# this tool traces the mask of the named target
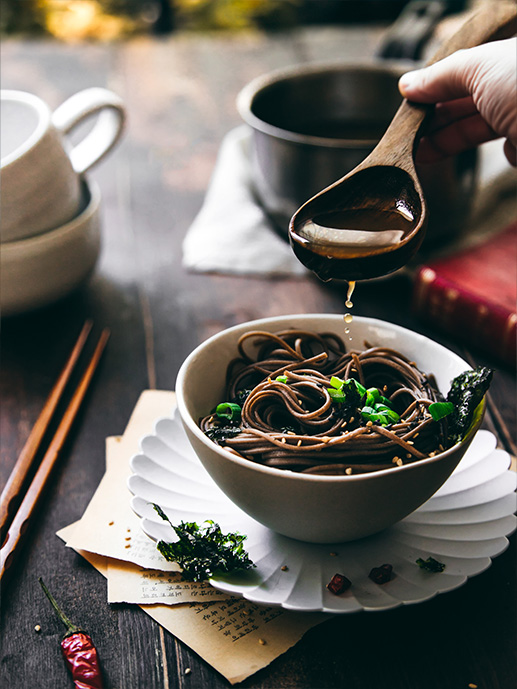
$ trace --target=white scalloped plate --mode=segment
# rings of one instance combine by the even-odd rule
[[[464,584],[468,578],[489,568],[492,558],[503,552],[508,544],[507,536],[516,529],[515,506],[516,473],[509,470],[510,455],[497,447],[495,436],[486,430],[479,431],[467,453],[450,478],[435,495],[414,513],[384,532],[358,541],[333,545],[322,545],[303,543],[277,534],[248,517],[223,494],[199,462],[186,437],[179,415],[175,412],[174,417],[158,421],[153,435],[146,436],[141,443],[141,453],[131,459],[133,474],[127,483],[133,495],[131,506],[140,517],[143,530],[153,540],[177,540],[172,528],[157,515],[150,503],[158,503],[172,522],[213,520],[219,523],[224,531],[236,531],[247,535],[246,549],[257,567],[243,574],[214,578],[210,581],[216,588],[256,603],[280,606],[290,610],[342,613],[364,610],[380,610],[423,601]],[[368,577],[371,568],[389,562],[393,567],[394,575],[391,581],[383,585],[374,584]],[[344,574],[353,582],[348,591],[338,596],[331,594],[325,586],[336,572]],[[429,573],[419,568],[414,561],[430,556],[447,565],[443,573]]]

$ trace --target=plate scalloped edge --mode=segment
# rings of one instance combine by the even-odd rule
[[[495,437],[490,431],[480,430],[462,461],[442,488],[419,509],[386,531],[358,541],[331,545],[305,543],[276,534],[247,516],[222,493],[202,466],[190,445],[177,411],[171,417],[158,420],[153,433],[141,439],[140,453],[131,458],[130,465],[134,473],[128,480],[128,486],[133,495],[131,506],[140,518],[143,531],[153,540],[176,540],[173,529],[159,518],[150,503],[158,503],[172,522],[215,520],[227,531],[236,531],[247,534],[246,548],[256,567],[246,573],[211,578],[211,583],[215,588],[259,604],[280,606],[288,610],[336,613],[383,610],[424,601],[463,585],[469,578],[486,570],[494,558],[508,547],[508,537],[517,527],[515,515],[517,474],[509,469],[510,455],[497,447]],[[372,568],[385,563],[392,563],[394,575],[391,581],[381,586],[367,577]],[[343,594],[336,596],[327,589],[327,584],[336,572],[345,573],[353,585]],[[418,567],[416,559],[433,557],[446,565],[444,572],[435,575]]]

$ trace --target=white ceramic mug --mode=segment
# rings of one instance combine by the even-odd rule
[[[100,88],[89,88],[74,95],[52,112],[45,102],[35,95],[21,91],[1,90],[0,232],[1,242],[8,242],[34,236],[58,227],[72,220],[82,209],[81,176],[109,152],[121,136],[125,121],[125,111],[121,99],[110,91]],[[97,114],[97,119],[93,127],[75,146],[65,136],[86,119]]]

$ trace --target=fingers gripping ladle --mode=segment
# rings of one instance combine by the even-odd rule
[[[414,163],[414,153],[422,132],[423,124],[432,107],[403,100],[389,127],[375,148],[364,161],[345,176],[311,198],[297,210],[291,219],[289,227],[290,243],[298,259],[323,280],[337,279],[353,281],[386,275],[404,266],[416,253],[424,237],[428,214],[426,202]],[[517,32],[517,9],[514,3],[489,2],[464,23],[456,33],[440,47],[428,64],[436,62],[461,49],[472,47],[491,41],[510,37]]]

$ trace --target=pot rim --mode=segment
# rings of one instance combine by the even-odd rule
[[[359,144],[370,148],[378,143],[378,139],[360,139],[330,138],[313,135],[300,134],[269,123],[257,116],[253,111],[253,105],[256,97],[272,85],[308,75],[328,74],[346,71],[350,73],[373,72],[395,76],[400,76],[415,66],[413,61],[406,60],[385,60],[373,59],[369,61],[356,62],[323,62],[306,65],[295,65],[275,70],[257,77],[244,86],[238,94],[236,100],[237,109],[244,122],[250,126],[253,130],[280,140],[302,145],[338,149],[357,148]]]

